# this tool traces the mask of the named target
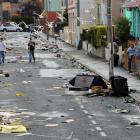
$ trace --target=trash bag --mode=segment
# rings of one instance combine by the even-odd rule
[[[113,94],[111,95],[118,96],[128,96],[129,91],[128,88],[127,79],[123,77],[119,76],[112,76],[110,79],[112,88],[113,90]]]

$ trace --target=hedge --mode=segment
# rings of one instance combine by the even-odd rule
[[[93,45],[93,47],[97,48],[100,47],[106,47],[108,43],[107,40],[107,26],[95,26],[91,28],[87,31],[86,36],[86,40]]]

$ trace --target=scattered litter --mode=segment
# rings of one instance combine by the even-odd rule
[[[93,114],[87,113],[87,115],[91,116],[95,116],[95,114]]]
[[[62,123],[70,123],[75,121],[73,119],[69,119],[67,120],[66,120]]]
[[[73,111],[75,109],[69,109],[69,111]]]
[[[28,77],[32,77],[32,75],[27,75]]]
[[[52,118],[47,118],[46,120],[48,121],[49,119],[49,121],[54,119]]]
[[[135,99],[134,99],[130,97],[125,97],[124,99],[125,101],[123,102],[128,103],[135,103]]]
[[[13,84],[7,83],[8,84],[3,84],[2,87],[8,87],[13,86]]]
[[[10,125],[0,125],[0,131],[3,133],[26,133],[27,131],[26,127],[22,125],[12,125],[14,126]]]
[[[108,89],[112,90],[112,88],[111,84],[107,84]]]
[[[22,81],[22,84],[28,84],[32,83],[32,81]]]
[[[10,60],[9,59],[8,63],[17,63],[17,59],[15,58],[14,58]]]
[[[5,77],[10,77],[10,74],[9,73],[5,73]]]
[[[15,135],[20,137],[21,136],[32,135],[32,133],[25,133],[21,134],[19,134]]]
[[[115,109],[110,112],[119,113],[130,113],[130,110],[124,109]]]
[[[25,70],[24,71],[21,67],[19,71],[20,72],[22,73],[26,71]]]
[[[4,77],[4,74],[0,74],[0,77]]]
[[[104,105],[108,108],[113,108],[114,106],[110,104]]]
[[[69,114],[60,112],[54,111],[52,112],[47,112],[40,115],[41,116],[51,118],[58,118],[62,116],[69,116],[67,115]]]
[[[17,115],[18,113],[13,112],[15,111],[7,111],[1,110],[0,113],[1,116],[4,116],[4,120],[5,118],[9,118]]]
[[[74,132],[72,131],[70,135],[67,139],[70,140],[72,139]]]
[[[134,93],[138,92],[138,91],[134,89],[130,89],[129,91],[130,93]]]
[[[131,122],[130,125],[135,125],[133,126],[140,125],[139,123],[135,122]]]
[[[37,113],[31,112],[21,112],[22,115],[28,115],[33,116]]]
[[[6,51],[10,51],[14,48],[7,47],[9,48],[6,48]]]
[[[126,129],[132,129],[132,127],[126,127]]]
[[[52,87],[55,89],[62,89],[62,87]]]
[[[59,125],[57,124],[48,124],[44,126],[51,127],[55,127]]]
[[[19,56],[18,59],[23,59],[23,57],[21,56]]]
[[[28,62],[25,60],[21,60],[22,63]]]
[[[103,87],[101,86],[92,86],[91,89],[92,89],[92,93],[96,94],[100,94],[102,91]]]
[[[140,117],[133,117],[133,119],[140,119]]]
[[[2,114],[0,117],[0,124],[2,124],[4,119],[4,116]]]
[[[91,94],[93,93],[91,88],[90,90],[89,88],[88,93]]]
[[[16,96],[19,97],[24,96],[24,93],[20,92],[16,92]]]
[[[56,57],[60,58],[61,56],[61,54],[57,54]]]
[[[0,70],[0,74],[3,74],[3,70]]]
[[[68,83],[66,83],[61,87],[64,88],[68,88]]]
[[[10,124],[15,125],[23,124],[22,123],[21,118],[13,118],[15,119],[11,118],[13,119],[9,119]]]

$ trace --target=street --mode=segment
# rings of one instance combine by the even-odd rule
[[[33,39],[37,42],[35,53],[36,59],[36,63],[29,64],[28,62],[27,43],[29,39],[29,33],[6,33],[6,41],[8,49],[5,58],[5,64],[0,65],[0,69],[5,73],[7,73],[11,76],[7,77],[0,73],[0,116],[4,116],[6,118],[5,125],[12,121],[19,125],[22,124],[27,128],[27,133],[0,133],[0,140],[71,140],[140,140],[140,135],[139,131],[140,123],[140,111],[139,104],[129,103],[125,103],[125,99],[122,97],[107,97],[101,96],[89,98],[82,95],[88,92],[80,91],[70,91],[67,87],[68,81],[78,74],[86,72],[93,73],[83,67],[78,63],[73,63],[70,54],[65,54],[62,50],[55,47],[57,44],[66,46],[66,44],[58,40],[56,41],[50,37],[51,47],[47,49],[46,45],[46,43],[42,38]],[[119,109],[123,109],[122,113]],[[133,123],[138,123],[138,125]]]

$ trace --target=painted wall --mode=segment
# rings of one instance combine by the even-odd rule
[[[95,24],[95,19],[96,21],[95,16],[95,1],[93,0],[85,0],[87,1],[83,0],[80,0],[80,18],[78,20],[80,21],[80,25],[82,26],[87,25],[87,29],[88,28],[88,24]]]
[[[48,0],[48,11],[61,11],[61,0]]]
[[[121,16],[121,10],[122,0],[113,0],[112,3],[112,18],[113,24],[114,24],[117,18]]]
[[[132,8],[131,10],[127,8],[125,8],[123,14],[124,12],[124,16],[128,18],[131,23],[131,34],[136,37],[140,37],[140,25],[139,27],[140,21],[140,10],[137,8]]]
[[[69,35],[70,37],[69,36],[70,41],[69,41],[72,45],[76,45],[76,41],[77,27],[77,0],[68,0],[68,12],[69,24],[68,22],[69,28]]]

